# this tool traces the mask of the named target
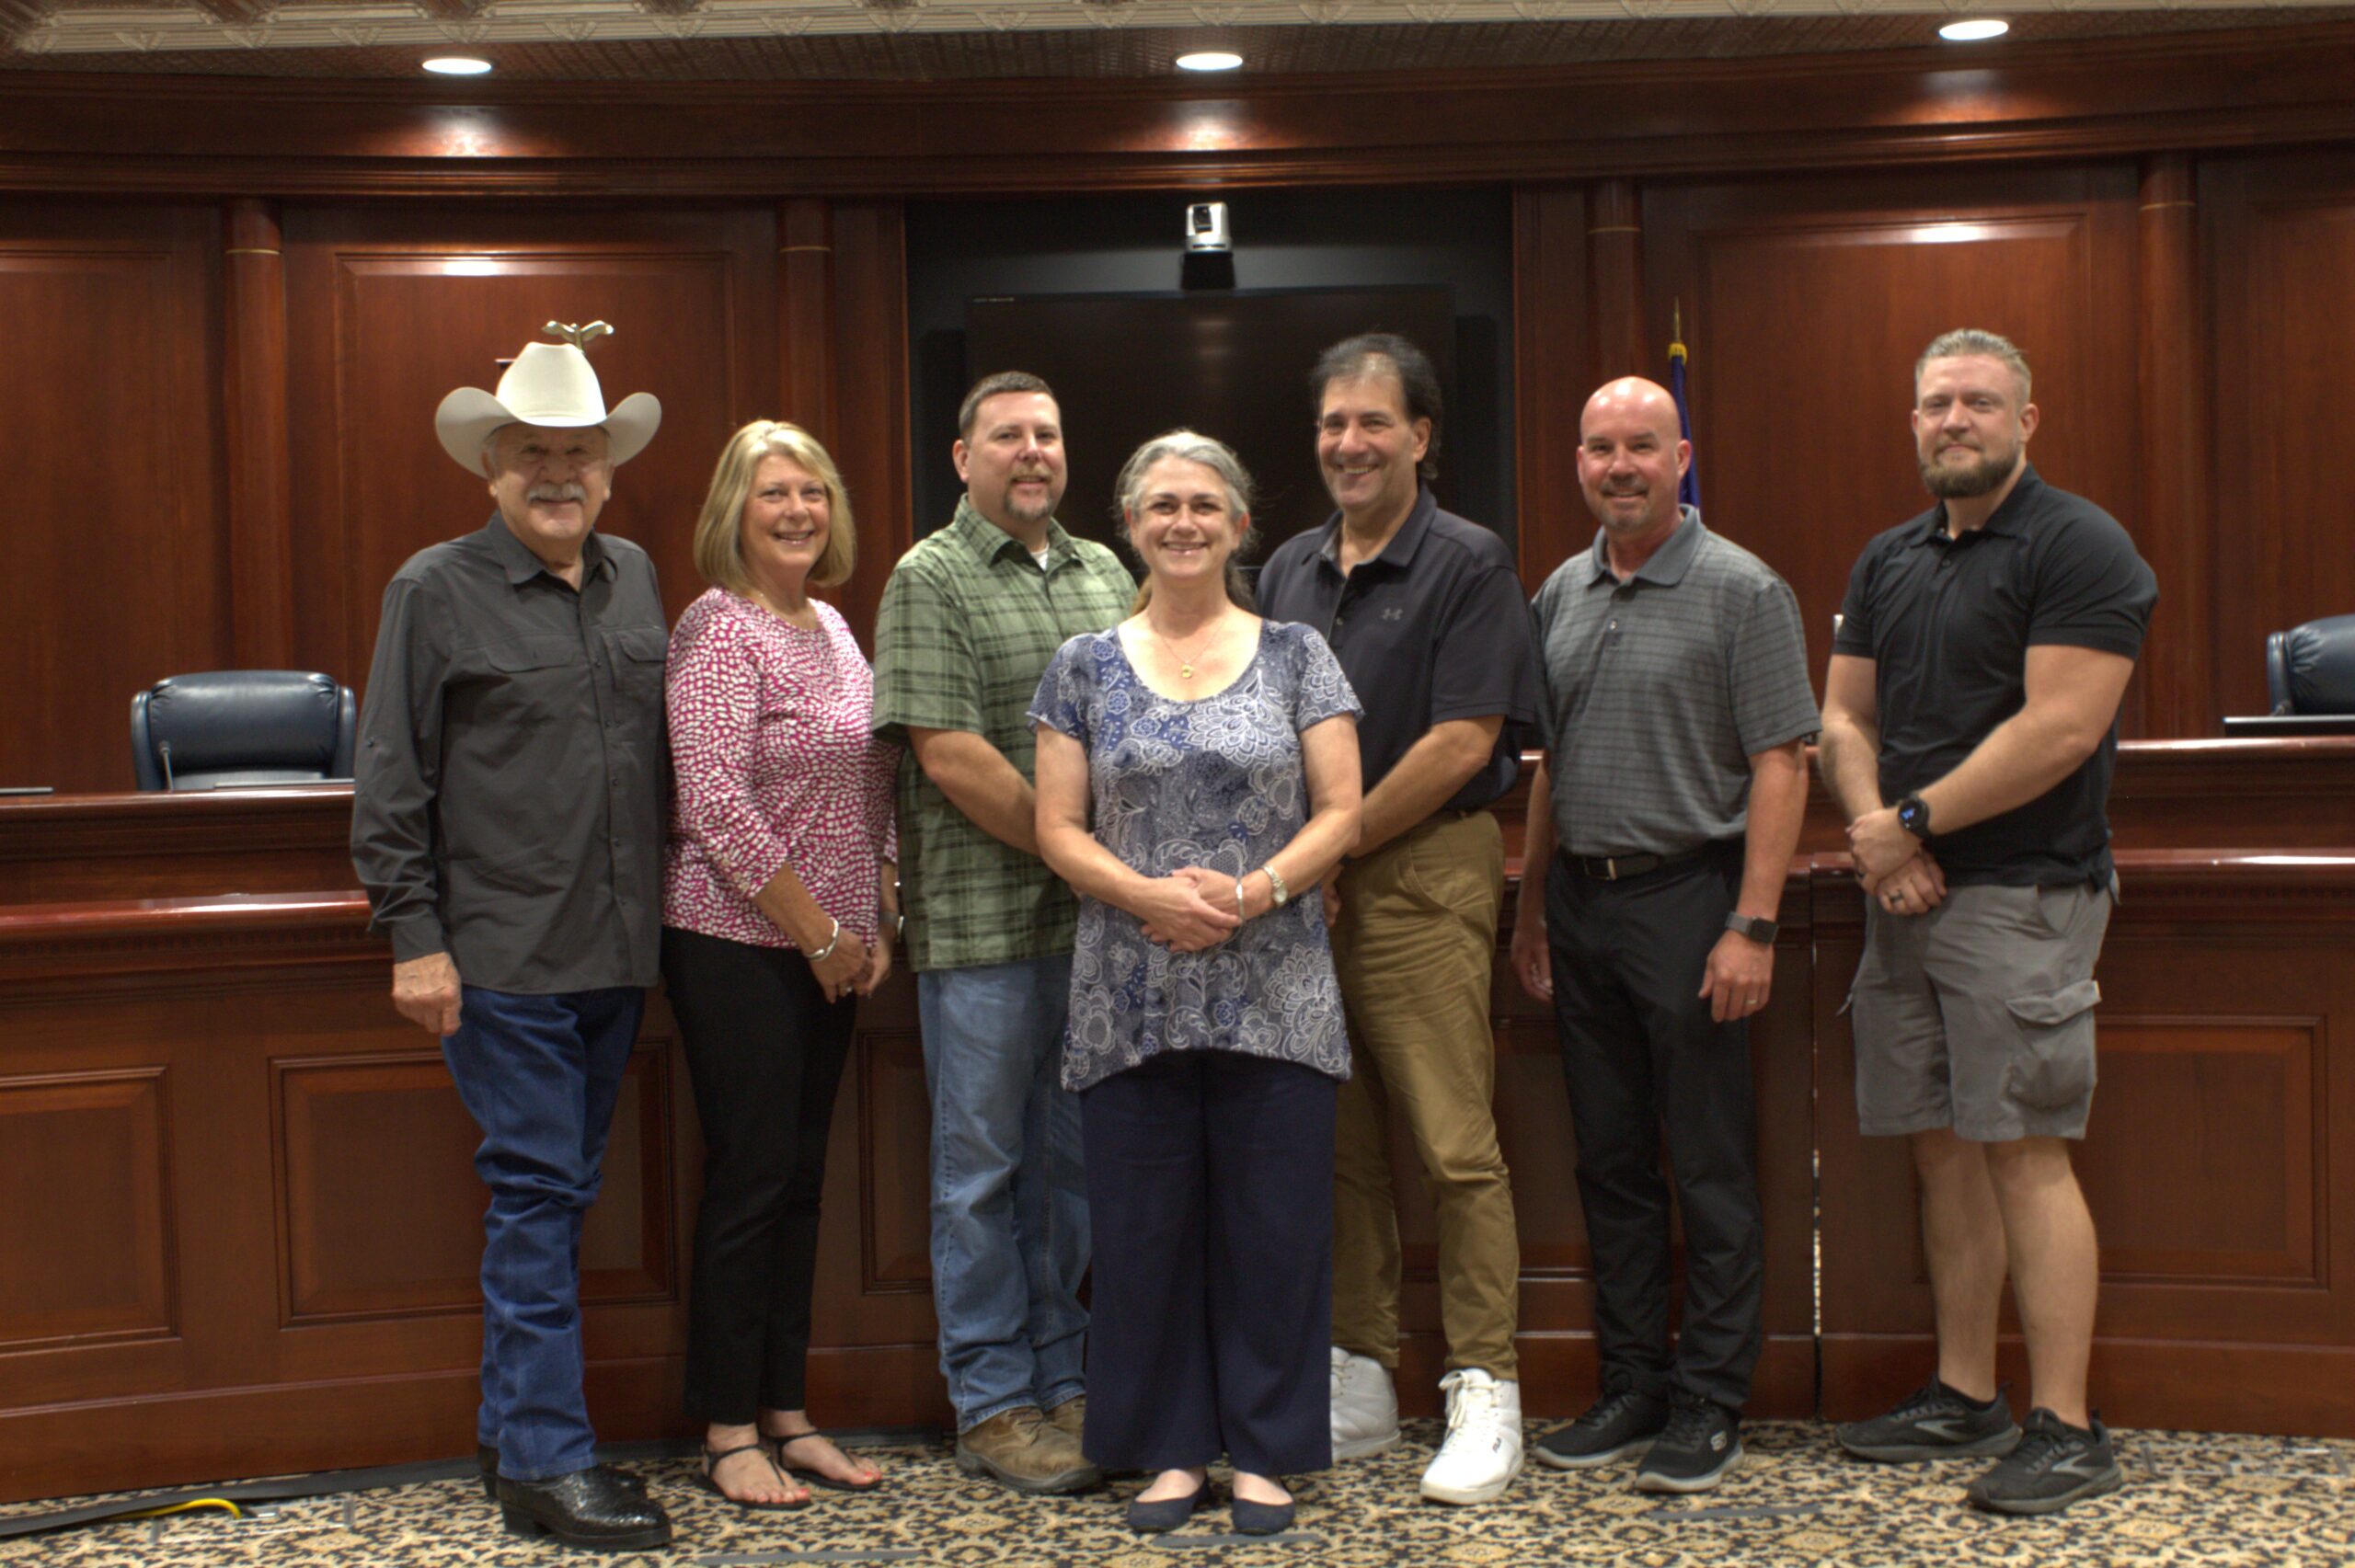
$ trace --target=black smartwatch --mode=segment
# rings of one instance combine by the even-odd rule
[[[1909,795],[1897,802],[1896,812],[1900,826],[1919,841],[1926,841],[1931,836],[1930,809],[1919,795]]]
[[[1778,931],[1778,922],[1771,919],[1745,916],[1735,910],[1726,918],[1725,928],[1760,944],[1770,944],[1775,941]]]

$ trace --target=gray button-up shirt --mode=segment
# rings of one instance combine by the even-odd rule
[[[1705,528],[1695,509],[1684,507],[1679,527],[1625,583],[1610,568],[1604,534],[1554,572],[1533,601],[1545,688],[1545,716],[1555,824],[1560,846],[1573,854],[1683,853],[1706,842],[1739,840],[1745,831],[1752,756],[1816,734],[1820,719],[1807,671],[1804,635],[1796,599],[1786,583],[1752,553]]]
[[[495,514],[481,532],[420,551],[389,582],[361,721],[351,844],[355,867],[398,961],[448,951],[464,983],[527,995],[650,984],[658,977],[662,841],[669,774],[664,727],[665,621],[654,567],[639,545],[592,532],[584,543],[580,590],[555,577]]]

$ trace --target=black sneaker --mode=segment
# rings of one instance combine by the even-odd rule
[[[1633,1484],[1636,1490],[1650,1493],[1687,1494],[1711,1490],[1743,1458],[1737,1413],[1708,1400],[1680,1391],[1673,1398],[1666,1427],[1639,1465]]]
[[[2016,1448],[1969,1489],[1968,1501],[1977,1507],[2005,1514],[2033,1515],[2056,1512],[2080,1500],[2115,1491],[2124,1483],[2108,1432],[2095,1414],[2087,1430],[2065,1425],[2049,1409],[2032,1409]]]
[[[2000,1385],[1995,1399],[1982,1406],[1935,1378],[1883,1416],[1839,1425],[1833,1433],[1839,1445],[1853,1456],[1882,1462],[1916,1462],[1959,1457],[2008,1454],[2020,1440],[2020,1428],[2013,1422],[2007,1399],[2008,1385]]]
[[[1548,1467],[1580,1469],[1603,1465],[1648,1446],[1668,1424],[1669,1407],[1665,1402],[1631,1389],[1606,1394],[1573,1422],[1541,1437],[1534,1446],[1534,1457]]]

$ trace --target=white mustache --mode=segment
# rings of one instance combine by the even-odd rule
[[[575,481],[559,484],[534,485],[528,493],[529,500],[549,502],[586,502],[585,487]]]

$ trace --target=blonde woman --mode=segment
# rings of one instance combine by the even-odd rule
[[[686,1403],[706,1425],[703,1484],[742,1507],[776,1510],[808,1504],[806,1483],[858,1491],[879,1483],[879,1471],[845,1456],[809,1421],[803,1390],[827,1131],[851,1036],[855,996],[870,993],[890,972],[896,907],[891,787],[897,750],[871,737],[872,672],[840,613],[808,592],[848,578],[856,555],[851,510],[835,464],[813,437],[788,422],[755,421],[736,431],[720,457],[694,535],[694,562],[711,588],[686,609],[671,637],[667,695],[676,805],[665,861],[663,971],[685,1049],[707,1152],[691,1282]]]

